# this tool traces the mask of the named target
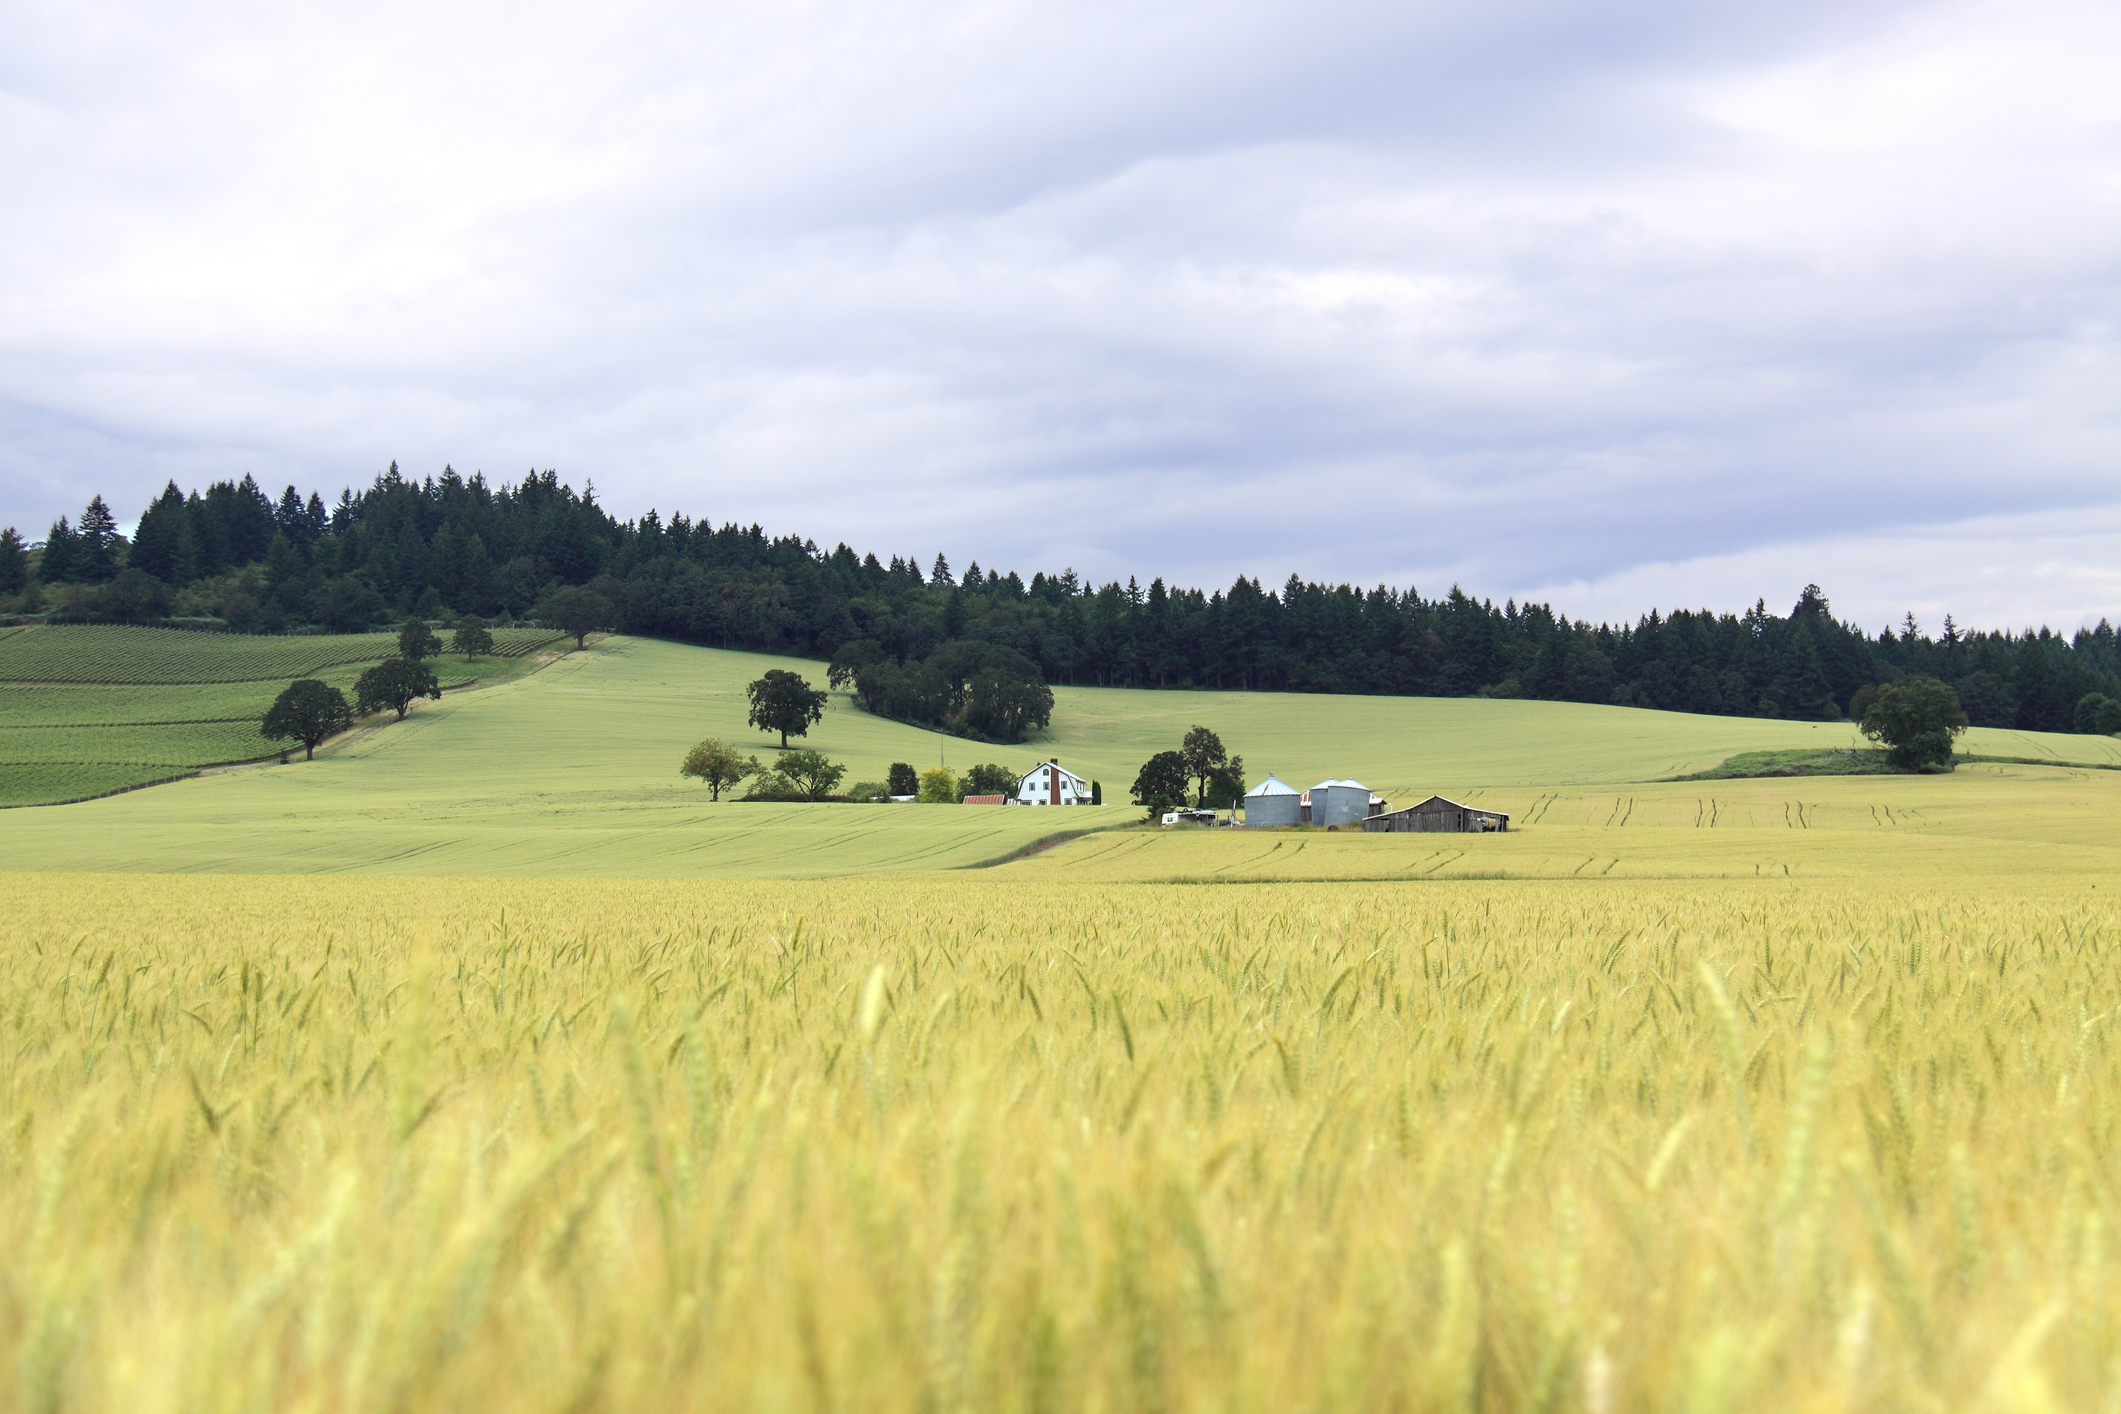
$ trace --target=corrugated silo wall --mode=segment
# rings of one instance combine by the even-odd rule
[[[1284,795],[1271,795],[1247,798],[1245,808],[1246,824],[1251,827],[1277,827],[1297,825],[1300,821],[1299,796],[1293,793]]]
[[[1368,815],[1368,790],[1343,787],[1331,787],[1321,792],[1314,788],[1313,797],[1314,806],[1312,822],[1314,826],[1338,826],[1359,825]],[[1322,794],[1325,798],[1322,805],[1320,799]]]

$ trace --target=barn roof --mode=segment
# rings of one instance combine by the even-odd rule
[[[1419,811],[1431,805],[1441,805],[1454,809],[1468,811],[1474,814],[1507,818],[1507,813],[1482,807],[1469,806],[1439,795],[1432,795],[1394,814],[1402,814],[1408,811]]]

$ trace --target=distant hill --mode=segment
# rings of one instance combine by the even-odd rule
[[[1153,573],[1095,586],[1064,567],[1005,568],[871,553],[678,514],[621,521],[547,472],[496,487],[475,475],[405,479],[394,466],[358,494],[345,490],[334,504],[289,486],[275,502],[250,478],[184,494],[172,483],[144,512],[129,546],[99,496],[76,527],[61,519],[32,556],[0,554],[0,611],[36,609],[87,619],[198,613],[267,632],[302,623],[358,631],[391,614],[524,616],[555,586],[592,586],[611,602],[610,626],[633,635],[836,661],[872,707],[934,725],[962,718],[962,705],[918,673],[952,642],[994,645],[1053,685],[1528,699],[1800,721],[1839,720],[1862,688],[1916,672],[1954,683],[1975,725],[2068,733],[2087,693],[2121,696],[2121,656],[2111,624],[2067,634],[1923,629],[1912,621],[1878,636],[1834,617],[1825,593],[1807,585],[1787,613],[1678,608],[1619,626],[1573,621],[1546,605],[1391,587],[1239,578],[1225,590],[1178,587]]]
[[[957,867],[995,861],[1057,832],[1133,823],[1142,812],[1125,804],[1055,810],[970,806],[709,804],[707,790],[677,773],[687,748],[711,735],[770,759],[773,739],[746,726],[745,683],[788,660],[617,636],[513,683],[456,696],[312,762],[272,765],[53,810],[0,812],[0,856],[25,869],[681,877],[798,877]],[[987,761],[1019,770],[1048,755],[1103,783],[1107,801],[1124,802],[1140,762],[1197,722],[1217,728],[1257,781],[1268,768],[1302,787],[1326,776],[1355,777],[1401,802],[1428,791],[1463,792],[1518,817],[1556,818],[1555,792],[1577,802],[1576,823],[1624,820],[1623,798],[1667,799],[1655,816],[1666,823],[1718,794],[1780,792],[1754,814],[1780,822],[1783,801],[1845,790],[1843,782],[1749,782],[1633,787],[1737,752],[1846,742],[1850,728],[1544,703],[1063,688],[1054,734],[1012,749],[967,743],[866,714],[835,693],[822,722],[801,741],[849,767],[849,780],[882,780],[893,761],[964,768]],[[2020,736],[2002,754],[2121,760],[2121,744],[2100,738]],[[1905,808],[1950,795],[1937,777],[1867,777],[1858,783]],[[2121,773],[2093,772],[2092,788],[2121,790]],[[2091,816],[2070,816],[2044,828],[2087,829]],[[792,664],[815,681],[822,664]]]

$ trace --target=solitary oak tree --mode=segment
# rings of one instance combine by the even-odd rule
[[[452,635],[451,650],[469,658],[493,653],[494,643],[486,621],[474,615],[466,615],[459,620]]]
[[[780,748],[787,749],[789,735],[805,736],[809,727],[821,721],[829,697],[825,691],[812,689],[803,677],[789,670],[773,669],[747,686],[750,704],[749,723],[761,730],[780,733]]]
[[[532,610],[533,616],[577,638],[578,650],[586,645],[586,633],[609,624],[615,615],[614,605],[603,596],[585,588],[569,587],[553,591]]]
[[[291,683],[278,697],[263,719],[260,733],[269,740],[300,740],[305,748],[305,760],[313,759],[314,747],[326,738],[346,729],[351,724],[351,713],[343,693],[337,688],[315,679],[303,679]]]
[[[1881,687],[1864,712],[1860,727],[1865,736],[1890,746],[1892,763],[1906,769],[1951,768],[1953,740],[1967,728],[1969,722],[1952,687],[1931,677],[1912,675]]]

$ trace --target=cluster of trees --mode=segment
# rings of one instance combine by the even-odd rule
[[[960,804],[967,796],[1012,794],[1020,776],[1008,768],[994,763],[972,766],[961,777],[942,766],[918,772],[910,763],[892,763],[885,782],[858,782],[836,795],[846,769],[815,750],[783,750],[770,765],[724,741],[707,738],[692,748],[679,769],[681,775],[699,780],[709,788],[711,801],[748,780],[753,783],[741,799],[748,801],[844,801],[878,803],[907,798],[934,804]]]
[[[712,800],[719,801],[720,794],[748,779],[754,782],[744,799],[775,801],[819,801],[832,799],[847,769],[815,750],[803,749],[781,752],[769,766],[753,755],[744,755],[735,745],[709,738],[693,747],[680,767],[680,775],[696,778],[709,786]]]
[[[333,503],[288,487],[275,502],[248,478],[183,495],[172,484],[147,510],[133,546],[118,540],[108,507],[93,501],[78,525],[55,524],[39,557],[0,546],[0,596],[80,581],[61,598],[85,612],[152,614],[158,600],[256,630],[310,624],[349,629],[393,617],[530,616],[558,589],[582,590],[598,608],[585,626],[832,660],[866,708],[927,725],[1009,742],[1037,730],[1052,708],[1037,689],[1056,684],[1538,698],[1808,720],[1861,716],[1856,694],[1916,674],[1952,684],[1973,724],[2071,732],[2087,695],[2121,699],[2121,646],[2110,623],[2073,633],[1924,631],[1911,620],[1875,635],[1833,617],[1826,595],[1808,586],[1788,614],[1680,610],[1614,626],[1571,620],[1546,606],[1399,590],[1287,580],[1277,592],[1246,576],[1213,593],[1132,579],[1093,587],[1074,574],[967,568],[960,577],[940,554],[929,566],[737,525],[649,514],[623,522],[546,471],[500,487],[450,470],[415,482],[392,469]]]
[[[1194,809],[1233,809],[1242,804],[1247,785],[1242,757],[1228,753],[1217,732],[1198,724],[1187,732],[1178,749],[1156,752],[1143,765],[1133,786],[1133,802],[1144,807],[1151,818],[1186,807],[1190,794]]]
[[[425,660],[442,650],[441,642],[426,622],[410,619],[399,632],[398,653],[364,670],[355,683],[356,708],[363,715],[391,709],[401,721],[414,701],[422,697],[441,698],[438,676]],[[310,760],[318,743],[350,727],[355,710],[339,689],[317,679],[300,679],[283,690],[261,722],[261,734],[270,741],[301,741]],[[461,618],[452,635],[452,649],[469,658],[492,652],[493,644],[488,626],[473,615]]]
[[[838,648],[829,666],[828,679],[834,688],[850,688],[857,702],[872,713],[986,741],[1014,743],[1049,725],[1055,699],[1037,666],[1015,650],[1000,644],[962,638],[944,642],[921,660],[897,660],[875,639],[854,640]]]

